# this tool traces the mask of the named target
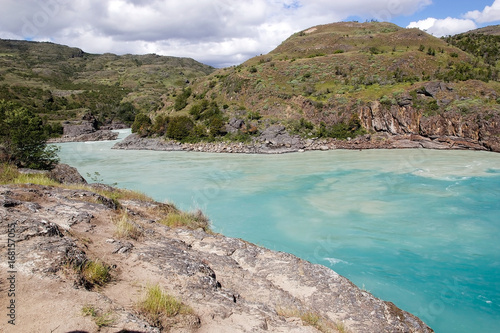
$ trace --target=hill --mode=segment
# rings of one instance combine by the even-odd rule
[[[497,69],[499,68],[500,52],[500,25],[495,26],[490,26],[470,31],[465,33],[447,37],[445,41],[481,59],[486,63]]]
[[[81,119],[82,115],[90,111],[95,115],[102,124],[115,120],[131,124],[137,112],[148,112],[160,105],[163,96],[173,92],[180,87],[184,87],[189,81],[212,72],[213,68],[197,62],[192,59],[160,56],[154,54],[137,56],[133,55],[118,56],[113,54],[90,54],[79,49],[50,43],[7,40],[0,40],[0,98],[28,108],[38,113],[49,123],[73,119]]]
[[[184,138],[190,140],[212,140],[222,136],[228,128],[220,125],[238,122],[239,133],[248,141],[248,135],[259,134],[272,124],[283,124],[289,133],[312,139],[332,137],[344,139],[366,133],[411,134],[429,137],[459,137],[477,142],[482,141],[489,150],[498,145],[499,93],[498,66],[470,52],[461,50],[449,41],[437,38],[417,29],[405,29],[390,23],[371,22],[367,23],[344,22],[313,27],[292,35],[269,54],[255,57],[238,66],[218,70],[208,76],[197,79],[183,95],[181,104],[177,104],[179,98],[171,98],[158,113],[150,115],[152,126],[158,114],[163,115],[156,120],[158,132],[150,129],[145,134],[163,134],[169,120],[164,117],[191,116],[190,134]]]

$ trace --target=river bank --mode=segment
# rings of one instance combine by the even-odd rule
[[[434,332],[421,320],[391,303],[380,300],[326,267],[302,260],[290,254],[268,250],[244,241],[205,231],[201,228],[168,227],[165,222],[183,214],[171,205],[155,202],[136,194],[101,185],[69,187],[28,185],[0,185],[0,237],[16,237],[15,251],[9,247],[9,255],[15,252],[15,263],[11,263],[9,280],[17,289],[26,291],[15,296],[15,310],[11,312],[16,328],[24,332],[65,332],[77,330],[84,332],[163,332],[167,331],[188,332],[318,332]],[[191,310],[151,320],[138,309],[147,287],[155,283],[186,305]],[[101,285],[81,271],[90,263],[100,263],[107,267],[108,277]],[[7,280],[7,263],[3,262],[0,277],[2,282]],[[11,323],[0,321],[1,330],[9,331]],[[7,293],[1,293],[0,304],[7,304]],[[0,253],[6,257],[8,249],[0,246]],[[132,229],[123,231],[120,223],[124,223]],[[91,317],[84,309],[93,309]]]
[[[162,138],[142,138],[135,134],[130,135],[114,145],[112,149],[135,150],[171,151],[190,151],[216,153],[272,154],[312,151],[324,151],[338,149],[362,150],[367,149],[403,149],[420,148],[450,150],[480,150],[485,151],[490,150],[479,143],[459,137],[442,137],[428,138],[417,135],[390,135],[383,132],[371,135],[366,135],[353,139],[347,140],[325,139],[305,139],[284,134],[277,134],[273,136],[260,137],[248,143],[238,142],[214,142],[182,143]]]

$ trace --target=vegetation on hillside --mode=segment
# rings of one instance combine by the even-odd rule
[[[478,30],[460,34],[453,36],[449,36],[445,38],[446,42],[459,48],[464,51],[469,53],[481,59],[486,63],[498,69],[498,63],[500,59],[500,26],[492,27],[487,30]]]
[[[183,141],[246,139],[274,123],[284,124],[289,132],[306,137],[332,137],[344,139],[365,133],[357,116],[361,108],[377,101],[387,109],[400,105],[409,105],[422,111],[424,117],[456,110],[466,110],[461,112],[499,112],[496,95],[500,92],[498,81],[499,68],[487,58],[479,57],[467,47],[464,51],[454,46],[451,40],[439,39],[417,29],[405,29],[389,23],[371,22],[366,23],[344,22],[314,27],[294,34],[269,54],[255,57],[240,65],[218,70],[208,76],[195,80],[188,89],[181,89],[164,102],[171,107],[149,115],[149,120],[140,115],[135,121],[148,130],[138,132],[142,135],[175,136],[166,134],[170,118],[182,116],[185,123],[190,123],[179,137]],[[443,81],[456,87],[455,91],[432,100],[422,92],[422,88],[428,81]],[[245,122],[237,133],[225,133],[223,125],[235,119]]]
[[[162,99],[187,85],[189,81],[212,72],[213,68],[186,58],[165,57],[152,54],[139,56],[129,55],[119,56],[111,54],[96,55],[86,53],[79,49],[48,43],[4,40],[0,40],[0,98],[13,103],[38,115],[47,127],[50,135],[56,136],[62,133],[61,122],[73,119],[80,120],[83,114],[90,112],[96,116],[100,124],[106,124],[116,120],[131,125],[137,113],[155,111],[162,107]]]
[[[0,97],[39,115],[46,135],[56,135],[61,132],[60,121],[79,118],[90,109],[102,125],[115,119],[132,125],[132,131],[142,136],[161,136],[184,142],[230,140],[247,141],[273,124],[284,124],[289,132],[306,137],[332,137],[344,139],[366,133],[358,116],[360,109],[378,101],[384,110],[407,105],[421,111],[424,117],[450,112],[469,113],[499,113],[499,96],[498,36],[493,33],[476,32],[440,39],[417,29],[405,29],[390,23],[372,22],[344,22],[313,27],[292,35],[269,54],[255,57],[238,66],[216,70],[191,60],[150,55],[141,56],[91,55],[80,50],[47,43],[0,41]],[[430,97],[421,88],[430,81],[444,81],[454,88],[438,98]],[[237,128],[228,127],[229,123],[238,124]]]
[[[16,107],[13,103],[0,100],[0,161],[12,163],[19,167],[39,169],[50,169],[54,164],[58,162],[56,147],[46,145],[47,134],[41,118],[34,114],[30,111],[22,107]]]

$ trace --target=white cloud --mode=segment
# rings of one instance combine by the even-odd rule
[[[477,27],[476,23],[469,19],[460,19],[448,17],[444,19],[429,18],[422,20],[410,23],[406,28],[419,28],[426,31],[431,34],[437,37],[440,37],[449,35],[453,35],[471,30],[478,28]]]
[[[200,61],[218,66],[238,63],[255,55],[268,52],[293,33],[312,26],[344,20],[353,16],[369,19],[389,20],[402,15],[410,15],[430,4],[431,0],[359,0],[341,1],[319,0],[116,0],[3,0],[0,15],[0,36],[22,39],[46,40],[82,48],[86,52],[140,53],[153,52],[159,54],[192,57]]]
[[[477,10],[468,12],[463,16],[467,19],[471,19],[479,23],[487,23],[491,22],[500,21],[500,0],[495,0],[491,6],[486,6],[482,12]]]

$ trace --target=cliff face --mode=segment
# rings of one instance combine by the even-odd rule
[[[416,99],[408,94],[399,98],[396,104],[391,106],[383,105],[377,101],[359,108],[358,113],[363,127],[370,131],[385,132],[394,135],[418,135],[432,139],[436,142],[457,142],[465,148],[473,148],[479,145],[489,150],[500,152],[500,116],[497,112],[487,113],[472,113],[460,112],[458,108],[454,108],[439,114],[427,114],[414,106]],[[420,90],[417,98],[426,99],[426,103],[435,102],[435,105],[448,103],[452,100],[445,97],[453,93],[453,88],[441,82],[434,82],[426,85]],[[492,98],[496,98],[495,94]]]
[[[67,189],[56,187],[19,185],[15,186],[0,186],[0,256],[5,259],[8,250],[6,239],[15,236],[15,280],[16,332],[64,332],[73,331],[94,332],[99,328],[95,317],[82,315],[82,309],[90,306],[98,313],[104,313],[109,321],[101,325],[101,332],[133,331],[138,332],[159,332],[161,328],[155,327],[142,316],[136,307],[148,285],[157,284],[192,308],[192,313],[178,315],[163,321],[163,331],[188,332],[333,332],[432,332],[430,328],[414,316],[397,308],[394,304],[377,299],[326,267],[309,263],[292,255],[267,250],[241,240],[207,233],[201,229],[195,230],[168,227],[158,222],[173,212],[170,205],[130,198],[113,200],[97,192],[97,188]],[[74,267],[80,267],[90,260],[103,262],[111,268],[111,281],[101,287],[89,288]],[[0,303],[4,309],[9,300],[5,291],[9,280],[7,262],[2,259]],[[133,237],[120,235],[117,228],[117,221],[127,218],[137,231]],[[12,326],[2,319],[0,331],[11,331]]]

